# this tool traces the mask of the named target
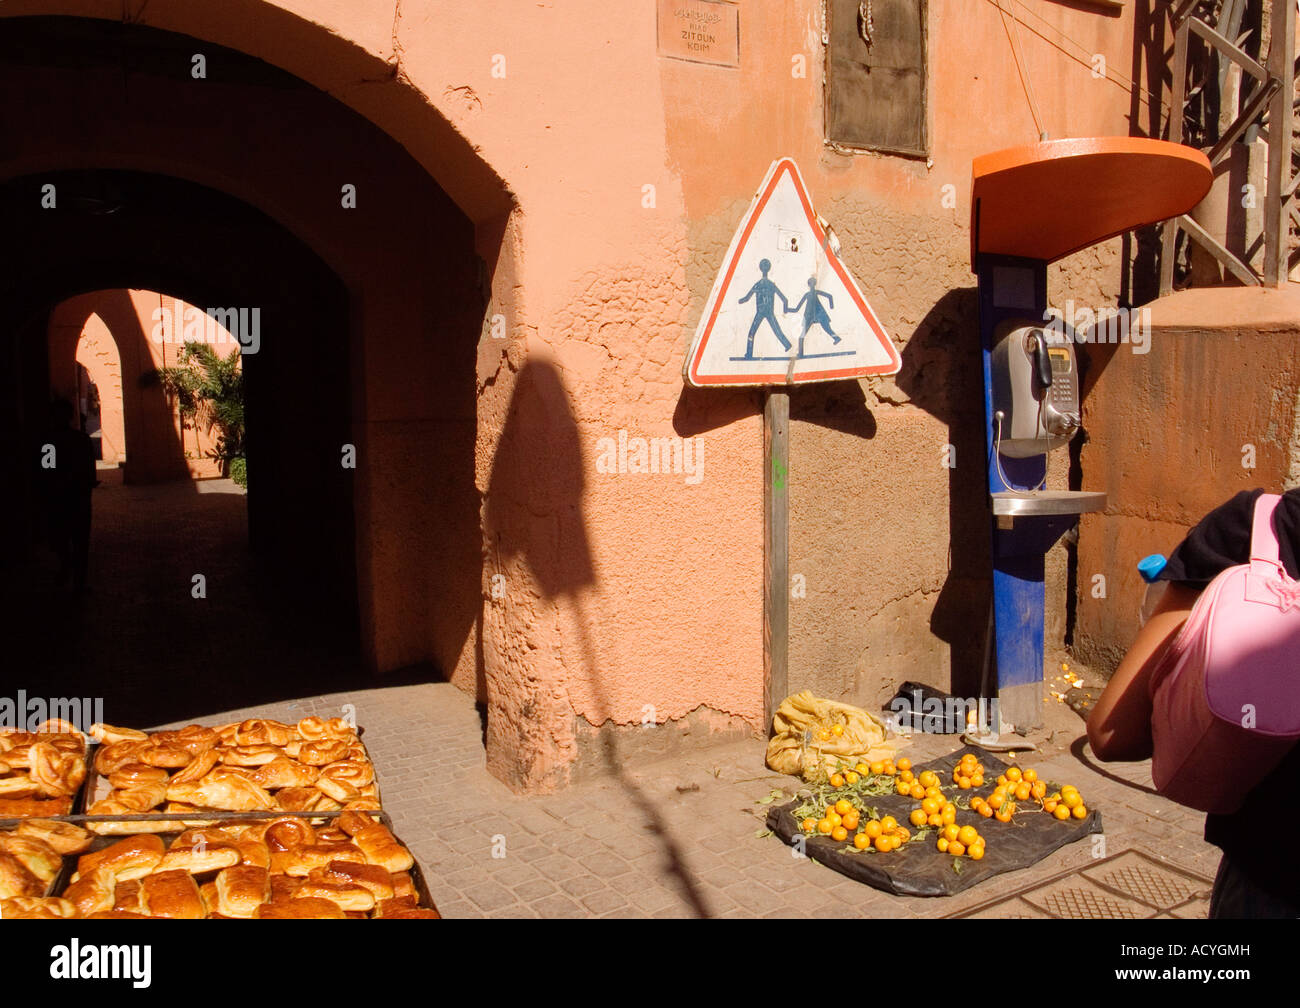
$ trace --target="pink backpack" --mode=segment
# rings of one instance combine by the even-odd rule
[[[1255,504],[1249,563],[1224,569],[1201,593],[1183,628],[1157,663],[1151,678],[1153,754],[1152,773],[1157,790],[1178,803],[1207,812],[1226,814],[1239,810],[1251,788],[1260,782],[1300,739],[1300,583],[1291,579],[1280,561],[1272,517],[1281,497],[1264,493]]]

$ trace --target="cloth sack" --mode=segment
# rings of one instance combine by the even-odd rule
[[[861,708],[816,697],[807,689],[786,698],[773,715],[773,735],[768,744],[766,761],[769,768],[781,773],[800,776],[809,781],[821,780],[844,766],[852,767],[859,759],[868,762],[894,757],[898,746],[886,739],[886,730],[881,720]]]

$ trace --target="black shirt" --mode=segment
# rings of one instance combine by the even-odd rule
[[[1300,836],[1300,815],[1295,802],[1296,781],[1300,778],[1300,745],[1283,758],[1283,762],[1249,793],[1241,810],[1230,815],[1207,815],[1204,839],[1223,850],[1240,870],[1261,887],[1300,902],[1300,868],[1280,838]],[[1208,514],[1171,554],[1160,578],[1201,590],[1224,569],[1248,562],[1255,503],[1264,490],[1242,491]],[[1300,580],[1300,488],[1284,493],[1274,514],[1273,526],[1279,542],[1279,557],[1290,577]]]

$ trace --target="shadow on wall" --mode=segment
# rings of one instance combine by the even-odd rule
[[[991,539],[987,493],[982,366],[978,324],[977,288],[950,290],[934,304],[908,340],[902,352],[903,367],[894,382],[908,395],[911,403],[947,425],[949,446],[949,571],[931,617],[931,631],[951,647],[952,693],[975,697],[981,684],[985,638],[991,600]]]
[[[582,500],[587,482],[580,430],[559,370],[547,360],[530,359],[517,376],[508,416],[494,460],[484,524],[491,543],[487,566],[490,572],[508,571],[513,560],[523,564],[542,601],[570,607],[579,636],[577,651],[582,667],[568,672],[590,681],[600,709],[610,709],[597,653],[594,623],[601,614],[585,609],[584,598],[597,581]],[[547,730],[546,709],[556,718],[577,718],[566,697],[553,695],[559,684],[544,682],[493,682],[487,677],[488,717],[485,733],[491,766],[497,745],[509,750],[512,758],[528,762],[531,750],[551,742],[531,735],[539,728]],[[657,838],[665,858],[665,870],[696,917],[712,916],[667,822],[653,800],[628,775],[616,732],[605,732],[600,739],[606,768],[642,813],[645,829]],[[480,670],[483,666],[483,621],[479,620]],[[538,629],[507,624],[515,633]]]

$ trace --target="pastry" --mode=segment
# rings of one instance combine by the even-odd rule
[[[41,789],[28,775],[0,778],[0,798],[12,800],[19,800],[35,798],[39,793]]]
[[[185,768],[194,758],[188,751],[178,746],[159,745],[154,743],[147,746],[139,752],[138,757],[139,761],[152,766],[171,769]]]
[[[81,877],[66,888],[63,895],[77,910],[77,915],[83,918],[97,912],[112,910],[115,900],[115,881],[111,871],[101,868]]]
[[[77,917],[75,906],[65,899],[56,897],[16,897],[0,901],[0,919],[68,919]]]
[[[321,792],[314,787],[287,787],[279,790],[275,797],[280,808],[285,811],[317,811],[316,805],[323,796]]]
[[[125,764],[112,772],[107,778],[111,787],[115,789],[126,790],[146,784],[159,783],[166,783],[169,778],[167,770],[137,762]]]
[[[338,905],[327,899],[315,898],[305,899],[294,898],[283,901],[273,901],[264,903],[258,907],[255,915],[256,919],[344,919],[345,915]]]
[[[386,913],[383,919],[442,919],[436,909],[415,907],[416,908],[397,908]]]
[[[51,883],[58,874],[62,864],[62,857],[44,841],[15,833],[0,833],[0,849],[19,860],[25,867],[45,885]]]
[[[89,920],[100,919],[148,919],[145,914],[114,909],[94,913],[85,918]]]
[[[270,888],[271,892],[270,901],[275,902],[282,902],[293,897],[304,882],[304,878],[291,876],[283,874],[270,874]]]
[[[320,878],[325,881],[361,886],[369,890],[376,900],[392,898],[395,894],[391,874],[380,866],[340,861],[331,861],[320,873]]]
[[[206,910],[197,884],[191,875],[180,869],[145,876],[140,882],[140,903],[142,911],[152,917],[161,917],[173,919],[201,919],[205,916]]]
[[[416,899],[417,895],[413,881],[408,871],[398,873],[390,873],[390,879],[392,883],[395,897],[409,896]]]
[[[141,883],[137,880],[126,881],[118,880],[115,886],[113,911],[126,912],[143,915],[140,899]]]
[[[217,900],[215,909],[227,917],[250,918],[254,916],[258,907],[272,899],[270,876],[266,868],[244,865],[223,869],[217,876],[215,882]]]
[[[346,758],[350,748],[347,742],[341,739],[323,739],[315,741],[304,741],[299,748],[297,759],[301,762],[312,766],[323,767]]]
[[[258,767],[271,762],[282,754],[278,747],[268,744],[252,744],[218,749],[219,757],[223,763],[239,767]]]
[[[117,883],[142,878],[154,870],[161,861],[164,851],[163,841],[155,835],[144,835],[121,840],[99,851],[82,855],[78,860],[77,871],[79,876],[84,876],[100,868],[109,869]]]
[[[68,823],[36,819],[30,819],[22,822],[14,829],[17,834],[42,840],[61,855],[79,854],[85,851],[93,841],[94,835],[81,827]]]
[[[342,881],[319,880],[309,876],[296,894],[296,899],[313,898],[320,898],[329,900],[345,911],[367,911],[373,909],[375,902],[375,896],[370,890],[362,886]]]
[[[168,785],[167,799],[207,808],[232,811],[253,811],[274,809],[275,803],[270,794],[246,778],[219,770],[215,770],[199,782]]]
[[[94,740],[102,745],[125,741],[145,741],[148,737],[145,732],[134,729],[117,727],[103,723],[95,723],[90,726],[89,733]]]
[[[45,797],[57,797],[74,795],[85,778],[87,765],[80,754],[75,755],[66,753],[47,743],[37,743],[31,747],[31,758],[30,775]]]
[[[203,778],[218,764],[220,757],[215,749],[210,748],[195,755],[191,762],[171,777],[171,783],[177,784],[194,782]]]
[[[140,754],[150,746],[147,738],[142,740],[125,740],[104,745],[98,749],[95,760],[95,769],[102,776],[107,777],[122,766],[134,762],[140,762]]]
[[[298,818],[288,817],[274,820],[266,825],[262,833],[262,839],[272,852],[285,851],[302,846],[315,844],[317,839],[315,831],[308,821]]]
[[[0,798],[0,818],[22,818],[26,817],[45,818],[69,815],[72,804],[72,797],[65,797],[47,799],[33,798],[14,799]]]
[[[253,780],[265,789],[278,789],[286,787],[305,787],[314,783],[320,772],[318,769],[279,755],[269,762],[259,767],[253,776]]]
[[[350,723],[341,718],[333,718],[327,719],[316,716],[310,716],[299,721],[296,730],[300,737],[305,741],[316,741],[324,739],[342,739],[346,740],[355,737],[356,732]]]
[[[364,862],[366,859],[360,848],[352,844],[344,845],[302,845],[286,851],[271,851],[271,869],[274,873],[305,877],[314,870],[327,867],[332,860]]]
[[[4,850],[0,850],[0,898],[5,900],[22,897],[35,897],[43,895],[47,887],[16,857]]]
[[[35,729],[37,735],[67,735],[77,739],[84,749],[84,735],[76,725],[66,720],[59,718],[49,718]]]
[[[250,719],[241,723],[235,731],[234,739],[237,746],[271,745],[277,747],[281,747],[288,743],[295,735],[295,730],[280,722],[268,719]]]
[[[113,792],[110,798],[123,808],[129,810],[131,814],[146,814],[161,805],[166,798],[169,785],[165,782],[154,782],[137,786],[131,789]]]
[[[197,725],[189,725],[176,733],[174,738],[170,744],[186,750],[194,757],[211,750],[220,743],[221,739],[217,731],[211,728]]]
[[[193,846],[180,846],[173,844],[164,854],[155,871],[157,873],[179,870],[195,875],[227,868],[239,863],[239,850],[231,844],[209,844],[202,842]]]

